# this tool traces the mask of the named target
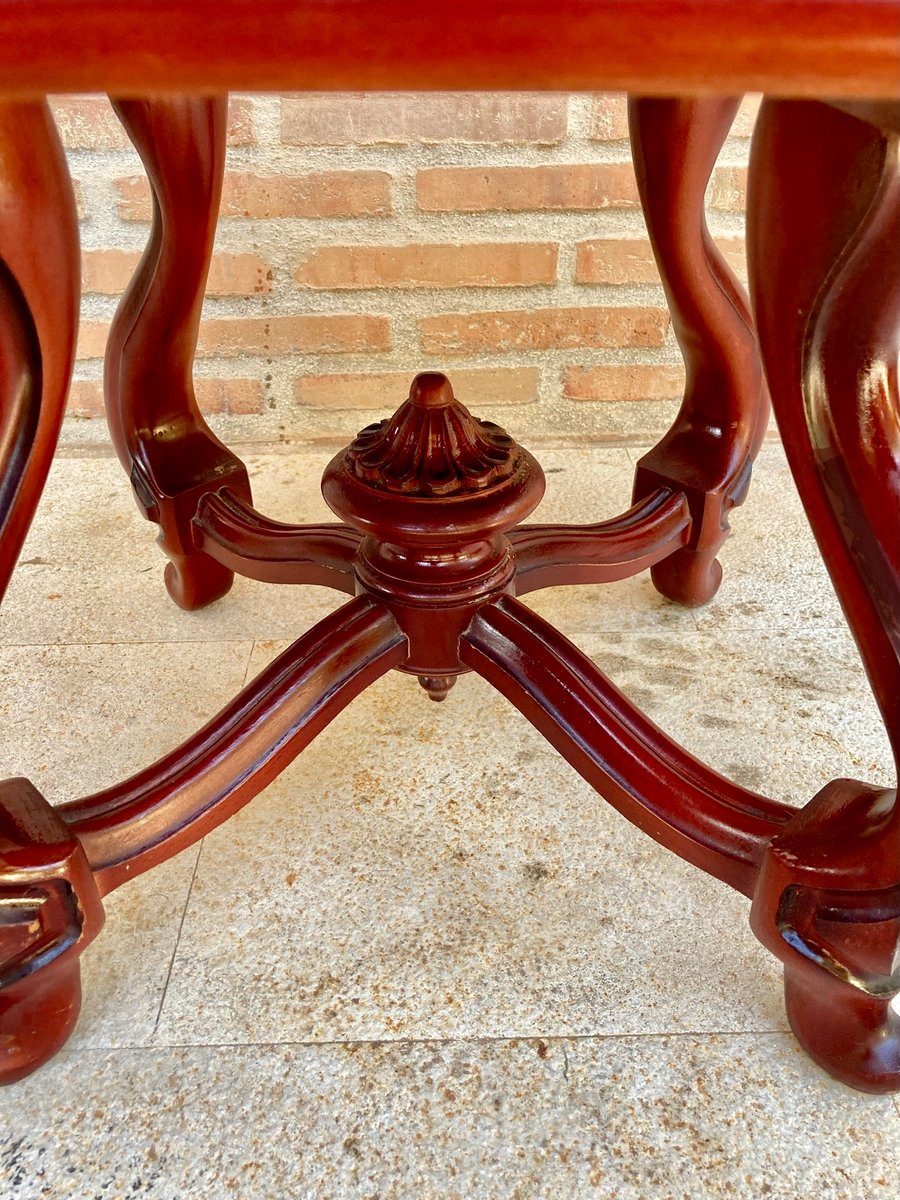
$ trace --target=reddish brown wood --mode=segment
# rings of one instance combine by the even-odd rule
[[[154,195],[153,220],[149,244],[112,324],[107,348],[104,385],[109,428],[119,457],[130,476],[140,510],[160,527],[160,544],[170,559],[164,577],[174,601],[187,610],[202,607],[229,591],[234,573],[196,547],[191,526],[202,495],[225,486],[240,499],[250,502],[249,483],[244,465],[211,432],[199,412],[194,393],[192,372],[204,291],[214,237],[224,168],[226,99],[115,100],[116,110],[144,163]]]
[[[633,496],[637,502],[663,487],[684,493],[693,519],[688,543],[650,569],[656,587],[669,598],[688,605],[706,604],[718,589],[723,574],[716,556],[728,533],[727,512],[744,498],[753,460],[766,429],[768,406],[748,301],[710,236],[705,219],[704,199],[713,166],[736,113],[741,97],[665,99],[629,98],[629,114],[632,150],[645,219],[686,369],[684,402],[672,427],[660,443],[638,462]]]
[[[20,1078],[55,1051],[72,1030],[80,1000],[78,954],[103,924],[100,895],[174,854],[246,804],[351,698],[391,667],[416,675],[432,699],[443,699],[462,670],[475,669],[502,691],[606,798],[659,842],[750,897],[756,935],[784,961],[788,1015],[801,1043],[831,1072],[859,1089],[900,1089],[900,1026],[888,1000],[900,990],[900,808],[895,791],[837,779],[798,813],[730,783],[690,756],[644,717],[576,648],[512,597],[538,586],[619,578],[650,566],[663,593],[688,604],[709,600],[720,580],[715,557],[764,429],[765,407],[751,321],[741,293],[711,243],[703,220],[703,190],[742,89],[842,97],[837,103],[767,102],[756,139],[750,191],[753,296],[769,381],[793,470],[900,759],[900,434],[896,370],[900,298],[894,265],[900,246],[896,140],[878,131],[898,128],[900,13],[893,0],[617,0],[565,0],[550,26],[543,0],[410,6],[403,0],[272,0],[265,20],[239,0],[77,4],[78,54],[70,52],[75,0],[0,0],[0,52],[6,96],[72,88],[157,97],[115,103],[149,173],[155,201],[150,245],[113,325],[105,379],[112,434],[145,514],[160,525],[170,591],[184,608],[205,604],[226,592],[235,570],[268,581],[318,583],[361,595],[305,635],[196,736],[133,779],[54,811],[26,780],[0,782],[0,1083]],[[633,146],[647,222],[689,372],[685,401],[672,432],[638,465],[634,509],[617,519],[575,528],[518,526],[539,501],[544,481],[538,462],[497,427],[470,416],[441,374],[420,375],[395,416],[367,429],[327,467],[323,492],[345,526],[283,526],[252,510],[246,471],[205,425],[193,400],[192,361],[222,179],[226,87],[422,87],[623,87],[643,94],[631,104]],[[74,207],[61,153],[42,103],[0,106],[0,591],[12,568],[47,473],[71,364],[78,282]]]
[[[0,103],[0,599],[5,591],[41,493],[57,441],[73,361],[80,286],[77,215],[70,179],[56,130],[46,104]]]
[[[562,0],[549,11],[545,0],[434,0],[428,5],[395,0],[269,0],[262,21],[257,7],[239,0],[26,0],[1,0],[0,5],[0,76],[8,93],[31,95],[62,91],[105,91],[122,95],[297,89],[474,90],[521,89],[618,90],[650,95],[723,94],[760,90],[786,96],[893,96],[900,86],[900,15],[895,0]]]
[[[3,867],[0,883],[0,1084],[11,1083],[28,1074],[58,1050],[74,1028],[81,1005],[79,954],[103,926],[103,905],[82,847],[58,814],[26,779],[0,780],[0,857]]]
[[[793,810],[732,783],[687,753],[640,712],[587,657],[552,626],[513,598],[503,597],[480,610],[462,639],[461,659],[499,689],[595,788],[634,824],[680,856],[750,897],[769,841],[789,819]]]
[[[658,489],[621,516],[610,520],[583,526],[529,525],[512,531],[508,537],[516,555],[516,594],[521,595],[540,588],[559,585],[610,582],[637,574],[670,555],[690,538],[691,520],[688,502],[683,492]]]
[[[896,137],[819,103],[765,103],[754,142],[749,209],[751,284],[770,390],[791,467],[824,559],[858,645],[899,764],[900,756],[900,407],[896,360],[900,343],[900,184]],[[900,809],[896,791],[878,791],[856,781],[837,780],[816,797],[773,842],[754,903],[753,924],[758,937],[784,960],[787,1013],[800,1042],[830,1073],[865,1091],[892,1091],[900,1087],[900,1017],[889,1004],[900,931]]]
[[[273,521],[259,513],[227,489],[204,494],[198,505],[193,534],[195,545],[231,571],[265,582],[299,584],[315,584],[354,594],[355,584],[353,565],[361,538],[358,534],[342,525],[296,526]]]
[[[0,108],[0,598],[4,592],[37,505],[57,441],[73,359],[79,289],[77,218],[71,185],[59,141],[46,104],[1,103]],[[77,1021],[81,996],[78,954],[102,926],[102,907],[81,847],[26,779],[0,781],[0,1083],[10,1083],[33,1071],[63,1044]]]
[[[201,838],[256,796],[355,696],[406,657],[405,638],[385,609],[365,598],[357,598],[323,620],[284,652],[216,717],[188,741],[150,767],[113,788],[62,806],[58,811],[82,845],[103,895]]]
[[[445,375],[424,372],[414,380],[408,399],[390,419],[365,428],[351,445],[327,466],[323,480],[323,497],[335,513],[364,535],[355,568],[360,588],[388,608],[408,638],[408,655],[400,669],[419,676],[432,696],[450,688],[436,681],[460,674],[459,639],[480,604],[512,587],[516,563],[505,533],[534,510],[544,491],[544,476],[536,460],[493,423],[477,420],[456,399]]]

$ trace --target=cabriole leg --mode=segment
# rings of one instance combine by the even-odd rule
[[[651,575],[658,590],[670,599],[691,606],[708,602],[716,592],[723,576],[716,556],[728,533],[727,512],[744,498],[754,457],[765,431],[768,409],[748,302],[711,238],[705,220],[705,193],[715,161],[736,113],[741,98],[657,99],[630,97],[629,114],[632,150],[644,215],[686,369],[686,385],[683,403],[670,432],[638,463],[634,491],[635,503],[662,487],[684,492],[691,508],[692,528],[689,543],[652,567]]]
[[[145,515],[160,526],[159,542],[170,559],[165,576],[169,593],[182,608],[197,609],[221,597],[231,586],[234,573],[198,549],[193,540],[191,523],[203,494],[225,487],[249,503],[250,491],[245,466],[211,432],[197,408],[192,379],[193,361],[221,191],[224,163],[227,98],[210,99],[114,100],[114,107],[144,163],[153,193],[153,220],[149,244],[112,324],[106,355],[105,396],[111,436]]]
[[[0,104],[0,597],[5,590],[41,495],[58,437],[72,368],[78,307],[79,263],[76,207],[63,153],[46,103]],[[102,908],[78,843],[26,779],[0,781],[0,1084],[18,1079],[54,1054],[74,1026],[80,1006],[79,950],[102,925]]]
[[[900,183],[896,138],[820,102],[765,102],[754,139],[749,202],[749,241],[752,296],[769,387],[790,464],[815,536],[857,642],[898,762],[900,754],[900,414],[896,373],[900,324]],[[882,1092],[900,1089],[900,1018],[890,1002],[900,987],[895,967],[900,929],[900,810],[896,791],[838,779],[817,795],[772,843],[754,901],[753,924],[756,935],[784,961],[787,1014],[800,1043],[830,1073],[859,1089]]]

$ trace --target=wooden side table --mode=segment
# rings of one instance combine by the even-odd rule
[[[563,0],[549,21],[539,2],[410,6],[398,0],[274,0],[264,15],[240,0],[144,3],[0,0],[0,210],[0,591],[10,577],[49,468],[70,378],[78,302],[78,231],[69,177],[43,95],[50,90],[107,90],[143,159],[155,198],[151,241],[120,307],[107,345],[105,389],[112,437],[144,514],[158,526],[170,595],[185,609],[212,603],[227,591],[236,571],[260,580],[328,585],[353,598],[301,637],[193,739],[118,786],[55,808],[24,778],[0,782],[0,1082],[15,1082],[53,1055],[73,1030],[80,1004],[79,954],[103,926],[103,895],[194,842],[256,795],[356,695],[391,668],[416,675],[432,699],[443,700],[459,673],[474,669],[501,691],[611,804],[656,840],[750,899],[753,931],[784,963],[787,1011],[798,1040],[831,1074],[865,1091],[900,1090],[900,1016],[890,1001],[900,992],[900,811],[896,792],[836,779],[798,812],[734,784],[692,757],[651,723],[582,653],[517,598],[541,586],[615,580],[649,568],[660,591],[682,604],[703,604],[717,592],[728,510],[743,499],[772,399],[797,484],[900,759],[900,411],[897,376],[900,230],[898,11],[884,0],[617,0]],[[441,373],[420,374],[394,416],[368,427],[327,467],[322,488],[339,524],[279,525],[253,509],[246,469],[204,424],[193,395],[192,364],[222,182],[226,88],[420,88],[615,88],[628,90],[633,151],[644,211],[687,369],[686,397],[671,431],[637,464],[632,507],[619,517],[582,527],[524,524],[544,491],[540,464],[496,425],[472,417]],[[752,313],[704,227],[703,192],[744,88],[767,91],[754,140],[748,203]]]

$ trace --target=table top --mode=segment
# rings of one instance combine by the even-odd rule
[[[900,3],[896,0],[265,0],[263,0],[0,0],[0,86],[5,94],[19,96],[68,91],[105,91],[117,94],[243,90],[499,90],[510,89],[623,90],[646,94],[764,91],[784,96],[892,97],[900,93]]]

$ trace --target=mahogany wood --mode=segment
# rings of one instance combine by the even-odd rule
[[[109,335],[105,359],[104,391],[110,432],[118,454],[130,477],[138,504],[146,516],[160,526],[159,542],[170,559],[165,575],[168,591],[181,607],[194,610],[222,596],[231,586],[234,573],[196,547],[191,529],[198,502],[205,492],[226,486],[238,497],[250,503],[250,485],[243,464],[215,437],[200,414],[194,394],[192,373],[204,291],[215,232],[224,169],[226,100],[222,99],[116,100],[115,108],[146,168],[153,194],[153,220],[149,244],[119,307]]]
[[[205,493],[199,502],[193,524],[193,539],[198,548],[232,571],[265,582],[329,586],[352,595],[355,591],[354,561],[361,540],[360,535],[343,525],[295,526],[273,521],[257,511],[224,487],[221,491]]]
[[[298,89],[321,90],[617,90],[646,95],[727,94],[757,90],[785,96],[895,97],[900,89],[900,12],[894,0],[560,0],[549,13],[546,0],[438,0],[427,5],[395,0],[268,0],[263,21],[257,5],[241,0],[21,0],[0,0],[0,73],[6,93],[30,96],[67,91],[105,91],[120,95]]]
[[[508,537],[516,555],[516,594],[520,595],[548,586],[608,582],[629,577],[646,569],[674,553],[689,540],[691,529],[690,507],[684,493],[663,488],[655,491],[619,517],[585,526],[527,525],[512,531]]]
[[[661,487],[680,491],[687,497],[693,521],[687,545],[652,566],[651,577],[662,594],[685,605],[708,603],[719,587],[723,573],[715,555],[728,534],[727,512],[744,498],[753,460],[765,433],[768,411],[749,303],[711,238],[705,220],[704,198],[714,164],[739,106],[740,97],[661,99],[629,97],[631,146],[644,215],[686,370],[686,388],[681,408],[667,436],[638,462],[633,496],[637,502]]]
[[[202,730],[158,762],[117,786],[60,807],[58,811],[81,842],[103,895],[199,839],[253,798],[359,693],[405,657],[405,639],[387,612],[362,596],[329,615],[283,653]]]
[[[900,769],[900,404],[896,371],[900,341],[900,179],[897,136],[819,103],[766,101],[755,136],[749,206],[751,284],[770,389],[789,461],[822,555],[856,639]],[[900,1088],[900,1019],[887,994],[870,994],[848,980],[870,973],[891,977],[900,933],[900,905],[879,909],[878,900],[900,877],[900,808],[896,791],[878,792],[857,781],[838,780],[819,794],[772,845],[752,918],[757,935],[784,960],[787,1013],[800,1042],[827,1070],[858,1088],[888,1092]],[[802,939],[786,940],[782,910],[793,889],[868,893],[879,919],[859,920],[859,904],[834,905],[811,924],[831,942],[846,977],[825,968]]]
[[[640,712],[569,640],[518,601],[504,597],[481,609],[462,638],[461,659],[499,689],[603,796],[642,830],[695,865],[751,897],[768,842],[793,814],[790,808],[764,798],[724,778],[687,753]]]
[[[61,145],[47,105],[43,102],[32,104],[0,103],[0,599],[5,591],[45,483],[62,421],[74,353],[80,279],[77,215],[71,183]]]
[[[272,0],[265,17],[241,1],[0,0],[0,52],[5,100],[0,114],[0,593],[11,572],[50,465],[72,362],[77,296],[77,235],[70,183],[42,95],[46,90],[108,89],[147,168],[155,203],[150,243],[113,324],[105,368],[110,431],[144,513],[159,525],[171,595],[189,609],[223,596],[237,571],[263,581],[322,584],[358,596],[304,635],[195,737],[122,784],[55,809],[24,779],[0,781],[0,1082],[13,1082],[47,1059],[72,1031],[80,1002],[79,954],[103,924],[101,895],[191,844],[253,797],[357,694],[392,667],[416,675],[431,699],[443,700],[459,674],[473,668],[507,696],[607,800],[656,840],[751,899],[754,932],[784,963],[788,1016],[801,1043],[827,1070],[858,1089],[900,1090],[900,1020],[889,1002],[900,990],[900,809],[896,791],[836,779],[799,813],[736,785],[690,756],[634,707],[581,652],[513,597],[542,586],[622,578],[649,567],[661,592],[685,604],[705,603],[715,593],[729,507],[741,501],[768,412],[752,321],[743,295],[710,241],[703,214],[704,188],[744,88],[770,90],[755,137],[750,189],[751,283],[765,369],[792,469],[900,760],[900,423],[897,384],[900,179],[897,162],[900,12],[893,0],[616,0],[564,0],[549,26],[544,0],[411,6],[403,0]],[[192,363],[222,181],[227,87],[629,88],[632,144],[647,224],[688,371],[684,403],[672,431],[639,463],[631,511],[587,526],[521,525],[544,491],[540,464],[495,425],[473,419],[438,372],[419,375],[394,417],[366,428],[327,468],[322,490],[344,525],[285,526],[253,510],[245,467],[207,428],[193,398]]]

